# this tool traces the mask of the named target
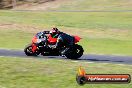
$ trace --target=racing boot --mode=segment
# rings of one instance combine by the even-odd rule
[[[69,48],[67,48],[62,51],[61,52],[61,56],[64,57],[65,57],[65,54],[67,54],[69,50]]]

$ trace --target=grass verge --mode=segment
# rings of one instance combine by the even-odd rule
[[[132,86],[131,82],[130,84],[90,84],[82,86],[80,86],[76,83],[75,78],[77,72],[78,66],[82,65],[86,70],[88,74],[92,73],[97,74],[95,73],[102,74],[131,74],[132,76],[132,66],[130,65],[125,65],[107,64],[93,63],[89,63],[81,61],[77,62],[74,62],[70,60],[65,60],[53,59],[47,60],[49,59],[31,58],[17,58],[5,57],[1,57],[0,60],[0,86],[6,88],[47,88],[81,88],[89,88],[87,87],[94,88],[131,88]]]

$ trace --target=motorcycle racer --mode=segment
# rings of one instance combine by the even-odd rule
[[[63,49],[60,47],[64,46],[67,48],[63,50],[62,50],[61,54],[62,56],[66,54],[67,52],[68,54],[68,51],[70,48],[71,50],[74,43],[74,37],[68,34],[61,32],[56,28],[52,28],[52,30],[50,32],[50,36],[56,38],[57,38],[57,42],[56,43],[52,48],[54,48]]]

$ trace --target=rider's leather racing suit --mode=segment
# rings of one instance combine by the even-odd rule
[[[55,45],[56,48],[61,49],[62,45],[63,46],[67,47],[61,52],[61,55],[64,55],[70,51],[68,50],[73,48],[72,47],[74,43],[74,37],[65,33],[61,32],[58,34],[58,36],[57,41]]]

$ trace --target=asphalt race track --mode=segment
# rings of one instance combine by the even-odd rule
[[[121,56],[107,55],[93,55],[95,54],[91,55],[93,54],[87,54],[89,55],[84,55],[77,61],[83,61],[92,62],[107,63],[123,64],[132,64],[132,56]],[[23,51],[24,50],[14,50],[0,49],[0,54],[1,58],[2,56],[17,57],[29,57],[25,55]],[[65,57],[55,56],[39,56],[34,58],[39,58],[37,57],[44,59],[44,58],[53,59],[59,58],[60,59],[67,59]]]

